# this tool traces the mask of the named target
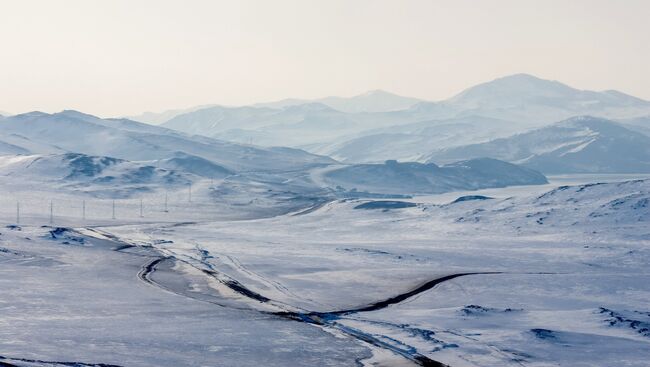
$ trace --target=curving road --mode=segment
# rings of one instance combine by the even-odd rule
[[[285,308],[283,303],[271,299],[248,288],[239,282],[214,270],[200,269],[186,261],[167,255],[157,257],[145,263],[138,274],[138,278],[147,283],[173,293],[201,301],[206,301],[172,289],[154,280],[152,276],[156,271],[157,267],[168,261],[174,262],[179,261],[198,269],[206,275],[214,279],[234,292],[251,301],[251,305],[262,303],[280,307],[282,311],[272,312],[264,310],[256,310],[262,313],[276,316],[288,320],[302,322],[323,328],[337,331],[374,347],[388,350],[409,360],[415,364],[423,366],[443,367],[447,365],[416,352],[414,348],[399,348],[365,332],[342,324],[338,321],[341,317],[364,312],[376,311],[400,303],[429,290],[440,284],[463,276],[489,274],[500,274],[500,272],[468,272],[451,274],[432,279],[414,288],[394,296],[366,305],[354,308],[327,312],[297,311],[283,309],[296,309],[291,306]],[[230,307],[232,306],[211,302],[223,307]]]

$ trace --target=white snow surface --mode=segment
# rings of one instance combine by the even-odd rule
[[[145,244],[165,240],[158,248],[202,267],[209,265],[284,306],[322,312],[360,307],[409,290],[431,279],[449,274],[469,272],[499,272],[494,274],[470,275],[446,282],[431,290],[384,309],[341,316],[338,322],[434,359],[455,366],[539,366],[558,365],[597,366],[644,366],[650,354],[649,315],[650,277],[646,269],[650,254],[650,179],[611,183],[563,186],[530,195],[508,197],[506,189],[494,199],[442,204],[419,203],[416,207],[396,210],[355,210],[361,201],[333,202],[307,214],[257,220],[167,227],[137,225],[105,229],[130,242]],[[234,299],[256,310],[262,305]]]

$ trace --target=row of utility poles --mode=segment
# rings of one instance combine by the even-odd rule
[[[49,223],[54,225],[54,201],[50,199],[49,208]],[[16,202],[16,224],[20,224],[21,214],[21,209],[20,202]],[[111,217],[114,221],[116,218],[116,201],[113,199],[111,203]],[[86,220],[86,200],[82,200],[81,211],[82,220]],[[144,203],[141,197],[139,204],[139,214],[140,218],[144,218]],[[164,212],[167,213],[169,212],[168,207],[168,194],[169,193],[165,192],[164,201]],[[192,186],[190,183],[188,186],[188,202],[191,203],[192,201]]]

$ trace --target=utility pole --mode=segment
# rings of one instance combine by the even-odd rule
[[[53,224],[53,202],[51,199],[50,206],[50,224]]]
[[[164,212],[167,213],[168,211],[168,194],[166,190],[165,195],[164,208]]]
[[[188,201],[191,202],[192,202],[192,183],[189,183],[189,192]]]
[[[16,224],[19,225],[20,223],[20,204],[21,203],[17,202],[16,209]]]
[[[115,201],[113,198],[112,203],[112,219],[114,220],[116,219],[115,214]]]
[[[142,219],[143,215],[143,199],[140,199],[140,216]]]
[[[82,202],[82,220],[85,220],[86,218],[86,203],[84,199]]]

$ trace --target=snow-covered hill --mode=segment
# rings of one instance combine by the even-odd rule
[[[569,119],[547,127],[484,143],[452,148],[436,152],[429,156],[431,162],[444,162],[481,157],[491,157],[523,165],[547,173],[650,173],[650,137],[638,132],[632,131],[619,124],[609,120],[586,116]]]
[[[634,131],[639,132],[645,135],[650,136],[650,116],[643,116],[629,119],[617,120],[621,123],[627,128]]]
[[[372,125],[365,124],[366,120],[363,115],[350,114],[336,110],[322,103],[307,103],[275,109],[266,107],[226,107],[218,106],[180,115],[163,124],[162,126],[191,134],[196,134],[228,140],[241,143],[252,143],[268,146],[298,146],[315,142],[329,141],[344,135],[361,131]]]
[[[96,156],[106,156],[134,161],[151,161],[191,156],[210,161],[226,170],[239,171],[276,171],[301,169],[315,165],[332,163],[332,159],[307,153],[297,149],[272,149],[231,143],[200,136],[190,136],[171,130],[123,119],[104,119],[74,111],[65,111],[58,113],[50,114],[35,112],[8,117],[0,121],[0,149],[7,154],[27,154],[80,153]]]
[[[35,155],[0,156],[0,175],[5,177],[3,184],[9,186],[18,186],[20,190],[27,190],[31,187],[34,191],[47,189],[52,190],[61,190],[91,193],[97,196],[107,195],[111,197],[129,196],[134,193],[152,191],[162,188],[172,189],[187,185],[191,181],[192,177],[186,174],[158,168],[151,165],[131,162],[125,160],[107,157],[92,156],[76,153],[65,153],[63,154]]]
[[[512,122],[478,116],[468,116],[454,119],[424,121],[363,132],[344,141],[328,144],[324,144],[305,147],[308,151],[329,156],[342,162],[353,163],[374,163],[392,159],[403,161],[419,161],[434,151],[446,148],[488,141],[494,138],[511,135],[515,129]]]
[[[349,191],[363,191],[386,194],[431,194],[462,190],[473,190],[490,187],[502,187],[514,185],[532,185],[548,183],[546,178],[539,172],[497,160],[484,158],[458,162],[443,166],[438,166],[432,163],[426,164],[412,162],[406,163],[401,163],[394,161],[387,161],[383,164],[361,164],[347,166],[325,172],[322,176],[322,180],[333,188]]]
[[[179,153],[172,157],[150,162],[151,164],[161,168],[189,173],[199,176],[212,179],[223,178],[233,174],[235,174],[235,172],[225,168],[209,160],[197,156],[189,155],[183,153]]]
[[[159,125],[181,114],[186,113],[192,112],[197,110],[212,107],[215,105],[201,105],[193,107],[184,109],[176,109],[168,110],[161,112],[145,112],[139,115],[129,116],[125,118],[139,122],[155,125]]]

